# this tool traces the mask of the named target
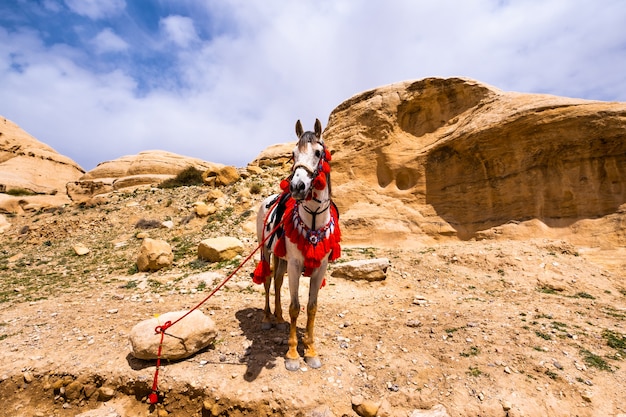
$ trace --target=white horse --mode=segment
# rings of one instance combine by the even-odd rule
[[[303,274],[310,277],[306,330],[303,338],[305,362],[312,368],[321,368],[321,362],[314,347],[314,324],[319,290],[325,283],[325,275],[329,260],[336,260],[340,255],[340,233],[337,210],[331,199],[330,168],[330,155],[321,137],[322,129],[320,121],[316,119],[313,131],[304,132],[299,119],[296,124],[297,144],[293,152],[293,164],[291,176],[281,182],[282,194],[272,195],[263,201],[257,216],[257,233],[259,242],[267,241],[261,250],[261,259],[254,273],[254,281],[265,285],[265,305],[262,329],[268,329],[275,325],[279,327],[287,326],[282,314],[280,294],[284,273],[288,273],[290,297],[289,315],[290,319],[289,349],[285,359],[285,365],[288,370],[294,371],[300,369],[300,356],[297,350],[298,343],[296,329],[300,306],[298,294],[300,278]],[[268,262],[273,253],[275,305],[273,315],[270,306],[271,269]]]

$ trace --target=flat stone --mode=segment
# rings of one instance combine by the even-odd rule
[[[389,258],[379,258],[377,259],[363,260],[359,260],[342,263],[336,265],[331,275],[337,277],[355,280],[380,281],[386,279],[386,274],[390,264]]]
[[[212,262],[217,262],[230,260],[243,253],[244,248],[243,244],[239,239],[232,237],[219,237],[215,238],[212,238],[201,241],[198,247],[198,258]]]

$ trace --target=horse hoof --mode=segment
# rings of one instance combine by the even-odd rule
[[[276,329],[280,331],[284,331],[288,329],[289,327],[289,323],[285,322],[278,322],[280,323],[276,323]]]
[[[265,331],[268,330],[270,330],[272,327],[272,323],[270,322],[263,322],[261,325],[261,329]]]
[[[297,359],[285,359],[285,368],[290,371],[296,371],[300,369],[300,361]]]
[[[316,357],[305,357],[305,361],[309,367],[310,367],[313,369],[317,369],[321,367],[322,365],[322,363],[318,356],[314,356]]]

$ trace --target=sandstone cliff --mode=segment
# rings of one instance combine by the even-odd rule
[[[333,152],[333,191],[342,214],[344,233],[351,241],[404,244],[446,237],[464,239],[479,237],[553,236],[567,235],[588,243],[599,236],[619,244],[625,244],[626,162],[626,103],[612,103],[566,98],[546,95],[505,92],[470,79],[454,78],[430,78],[389,85],[359,94],[339,105],[331,114],[323,137]]]
[[[64,194],[66,183],[77,179],[85,173],[79,165],[69,158],[60,154],[49,146],[39,141],[24,131],[16,124],[0,116],[0,192],[20,189],[29,193],[54,195],[60,193]]]
[[[49,146],[39,141],[24,131],[16,124],[0,116],[0,212],[19,213],[30,210],[38,210],[65,205],[71,202],[65,191],[67,182],[76,180],[85,172],[79,165],[69,158],[60,154]]]

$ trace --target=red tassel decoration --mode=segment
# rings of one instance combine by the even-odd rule
[[[332,157],[331,159],[331,154],[329,150],[327,149],[325,149],[325,157],[326,161],[331,161]]]
[[[325,175],[321,174],[319,174],[315,179],[313,184],[315,189],[319,190],[323,190],[326,186],[327,185],[326,182]]]
[[[280,182],[280,186],[281,190],[286,191],[288,191],[289,187],[289,181],[285,179],[284,179]]]
[[[271,275],[271,269],[269,263],[265,260],[261,260],[257,265],[253,274],[253,282],[257,284],[261,284],[265,283],[267,278]]]
[[[280,237],[278,240],[274,249],[274,253],[277,257],[282,258],[286,256],[286,246],[284,237]]]
[[[326,174],[330,173],[330,164],[329,166],[328,162],[324,161],[322,164],[322,166],[321,171]]]

